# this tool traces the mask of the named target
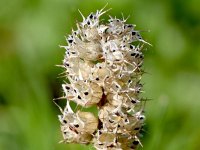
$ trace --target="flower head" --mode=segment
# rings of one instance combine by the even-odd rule
[[[139,133],[144,123],[143,106],[140,95],[143,85],[140,83],[141,77],[144,72],[141,67],[142,67],[144,56],[142,51],[143,45],[147,43],[142,38],[139,31],[135,30],[135,25],[130,24],[126,24],[126,19],[121,19],[110,17],[107,23],[100,22],[100,17],[107,12],[102,9],[95,13],[91,13],[88,17],[84,17],[81,12],[83,21],[77,24],[77,30],[72,30],[72,34],[67,37],[68,46],[63,46],[66,50],[65,56],[63,62],[63,66],[67,75],[69,82],[62,85],[64,93],[64,96],[67,102],[64,110],[61,109],[62,115],[59,115],[59,119],[61,123],[61,129],[63,136],[65,142],[69,142],[85,144],[93,143],[94,147],[99,150],[104,149],[121,150],[134,149],[140,144]],[[97,117],[90,112],[83,112],[80,110],[73,111],[70,106],[70,101],[74,102],[78,105],[85,107],[96,106],[98,109],[98,115]]]

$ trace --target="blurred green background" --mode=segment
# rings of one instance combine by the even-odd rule
[[[113,0],[24,0],[0,0],[0,150],[72,150],[93,149],[90,147],[71,144],[57,144],[62,138],[57,117],[59,110],[53,103],[51,99],[62,96],[61,84],[65,78],[57,78],[62,71],[62,69],[55,67],[56,63],[61,65],[64,53],[64,49],[60,49],[58,45],[66,45],[64,35],[70,33],[72,27],[74,27],[77,20],[82,21],[77,9],[79,9],[86,15],[103,7],[107,2],[112,9],[108,14],[115,16],[121,17],[121,11],[126,16],[130,15],[128,22],[133,23],[137,25],[136,29],[145,31],[149,30],[152,32],[142,32],[144,39],[151,43],[154,47],[146,47],[149,49],[145,53],[145,60],[144,67],[148,74],[145,74],[143,80],[145,93],[144,96],[153,99],[146,104],[146,125],[142,141],[144,150],[200,150],[200,15],[200,0],[168,0],[163,1],[155,0],[123,0],[119,1]]]

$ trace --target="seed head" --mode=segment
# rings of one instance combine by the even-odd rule
[[[143,103],[141,95],[143,85],[140,83],[141,77],[144,72],[142,68],[144,56],[142,50],[144,44],[148,44],[142,38],[139,31],[135,30],[135,25],[129,24],[126,23],[126,19],[120,19],[110,16],[109,21],[104,23],[99,19],[105,12],[103,8],[95,13],[91,13],[86,18],[80,11],[83,21],[77,24],[77,30],[72,30],[72,33],[66,39],[68,46],[61,46],[66,49],[66,51],[63,62],[63,66],[69,82],[62,84],[66,105],[64,109],[61,109],[62,115],[59,115],[64,142],[87,144],[92,143],[97,150],[123,150],[136,149],[138,145],[141,145],[139,138],[141,128],[144,124],[145,117],[143,113]],[[89,107],[92,106],[96,106],[98,110],[98,116],[96,116],[90,112],[82,112],[80,107]],[[70,104],[71,100],[80,106],[76,111],[72,110]]]

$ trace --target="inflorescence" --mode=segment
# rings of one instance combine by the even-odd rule
[[[144,72],[141,67],[142,67],[144,57],[143,52],[143,45],[149,44],[142,39],[139,31],[135,30],[135,25],[125,23],[127,19],[118,19],[110,16],[108,23],[103,24],[99,17],[108,11],[101,10],[91,14],[85,18],[82,14],[83,21],[77,24],[77,30],[72,30],[72,34],[66,38],[68,45],[62,47],[66,49],[66,51],[62,67],[64,67],[67,78],[69,82],[62,84],[66,105],[64,109],[60,108],[62,115],[58,116],[61,123],[61,129],[63,136],[64,142],[73,143],[88,144],[92,143],[97,150],[132,150],[136,149],[138,145],[141,145],[139,138],[141,130],[144,124],[145,117],[143,113],[143,108],[145,101],[141,96],[142,88],[143,84],[139,83]],[[96,106],[98,110],[98,116],[96,116],[91,112],[84,112],[79,109],[75,111],[70,107],[70,101],[74,102],[78,105],[85,108]]]

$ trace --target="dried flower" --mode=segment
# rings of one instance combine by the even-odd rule
[[[107,12],[103,9],[95,13],[91,13],[88,17],[84,17],[80,11],[83,18],[82,23],[77,23],[77,31],[72,30],[72,34],[67,37],[68,46],[63,46],[66,50],[65,56],[63,62],[63,66],[67,75],[69,82],[62,85],[66,102],[66,106],[63,111],[61,108],[62,115],[59,115],[59,119],[61,123],[61,130],[63,134],[64,142],[68,142],[86,144],[92,143],[97,150],[122,150],[135,149],[140,144],[139,135],[141,129],[144,124],[143,106],[144,104],[140,95],[143,84],[140,83],[141,77],[144,72],[141,67],[142,67],[144,56],[142,51],[143,45],[147,43],[142,38],[139,31],[135,30],[135,25],[130,24],[126,24],[126,19],[119,19],[111,17],[110,18],[107,23],[103,24],[100,20],[100,16]],[[74,112],[70,105],[70,101],[74,102],[78,105],[85,107],[96,106],[99,110],[97,118],[96,116],[90,112],[82,112],[80,108]]]

